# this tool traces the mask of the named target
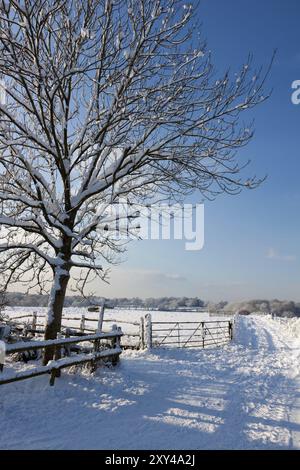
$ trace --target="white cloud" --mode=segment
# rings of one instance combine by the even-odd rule
[[[288,261],[294,261],[296,260],[296,256],[294,255],[284,255],[275,250],[274,248],[270,247],[267,252],[266,257],[266,258],[275,260]]]

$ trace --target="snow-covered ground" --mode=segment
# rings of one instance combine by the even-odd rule
[[[123,352],[119,366],[114,369],[99,368],[93,376],[83,371],[79,374],[64,373],[53,387],[49,387],[46,376],[0,387],[0,448],[5,449],[238,449],[285,449],[300,448],[300,416],[299,412],[300,372],[300,320],[273,320],[269,317],[254,316],[250,317],[239,317],[236,322],[234,341],[227,347],[209,350],[155,349],[150,352]]]

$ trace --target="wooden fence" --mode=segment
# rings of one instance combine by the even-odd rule
[[[220,319],[208,321],[153,321],[152,316],[150,313],[140,318],[140,321],[130,321],[115,319],[106,319],[101,317],[101,311],[99,318],[94,318],[89,315],[82,314],[81,317],[63,315],[62,327],[63,331],[69,335],[75,336],[79,336],[87,334],[95,334],[105,330],[105,326],[110,323],[115,323],[120,324],[125,327],[121,341],[121,345],[123,349],[142,349],[161,346],[194,347],[203,347],[220,346],[229,342],[232,338],[232,331],[233,321]],[[42,324],[40,318],[45,319],[45,315],[35,312],[11,317],[11,320],[18,324],[23,337],[27,335],[43,334],[44,321]],[[125,329],[128,327],[131,331]]]
[[[221,346],[230,342],[233,337],[233,321],[211,321],[193,322],[189,321],[171,322],[158,322],[148,320],[149,325],[147,329],[148,343],[150,343],[152,347],[160,347],[197,348],[203,348]]]
[[[142,339],[143,335],[141,333],[143,326],[144,319],[142,317],[139,322],[137,321],[129,321],[117,319],[104,319],[104,312],[101,308],[98,318],[92,317],[88,314],[83,314],[80,316],[69,316],[64,314],[62,317],[62,330],[67,331],[74,336],[88,334],[99,333],[106,330],[113,324],[120,324],[126,328],[128,326],[132,331],[123,333],[122,340],[122,349],[138,349],[143,348]],[[13,322],[18,327],[20,332],[23,336],[40,334],[44,334],[45,318],[45,314],[34,312],[30,312],[19,315],[16,315],[9,318],[9,321]]]
[[[55,360],[50,362],[45,366],[41,366],[37,367],[7,376],[0,374],[0,385],[2,385],[50,373],[50,385],[54,385],[55,378],[60,376],[60,371],[65,368],[86,363],[90,363],[94,371],[99,360],[105,361],[110,360],[112,365],[116,365],[122,350],[120,346],[120,339],[123,334],[120,328],[114,325],[112,331],[107,333],[100,333],[93,335],[87,335],[80,337],[59,338],[61,339],[42,341],[25,341],[6,345],[5,356],[32,351],[42,350],[50,346],[54,348],[55,354]],[[70,347],[83,342],[92,343],[92,348],[89,348],[81,354],[71,355]],[[1,373],[4,369],[4,365],[1,366]],[[65,351],[62,358],[62,349]]]

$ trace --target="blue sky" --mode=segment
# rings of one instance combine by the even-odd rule
[[[183,241],[145,241],[132,243],[127,253],[125,262],[112,270],[110,286],[97,285],[97,293],[109,296],[194,296],[214,300],[235,300],[249,298],[272,298],[300,300],[300,249],[299,244],[300,222],[299,214],[300,204],[299,176],[300,172],[299,150],[300,146],[300,107],[291,103],[291,85],[294,80],[300,80],[300,2],[296,0],[202,0],[198,16],[216,67],[220,72],[229,66],[232,71],[238,71],[240,65],[246,61],[249,52],[253,53],[255,65],[267,64],[275,48],[279,50],[269,80],[269,87],[274,90],[269,101],[254,110],[256,134],[253,140],[241,156],[253,160],[247,172],[261,176],[268,174],[267,181],[256,191],[247,191],[236,197],[225,195],[205,204],[205,247],[199,252],[185,251]],[[195,196],[194,202],[201,200]]]

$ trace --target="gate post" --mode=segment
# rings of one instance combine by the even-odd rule
[[[145,317],[145,333],[146,339],[145,337],[146,347],[147,349],[151,349],[152,347],[152,319],[151,314],[147,314]]]
[[[120,346],[120,337],[118,336],[113,337],[113,338],[111,343],[112,349],[121,347]],[[119,354],[115,354],[117,355],[112,356],[112,365],[115,366],[118,364],[119,360]],[[121,330],[122,329],[115,324],[113,324],[111,328],[111,331],[117,333],[119,333]]]
[[[139,335],[140,336],[139,347],[141,349],[145,349],[145,326],[144,317],[142,317],[140,318]]]

